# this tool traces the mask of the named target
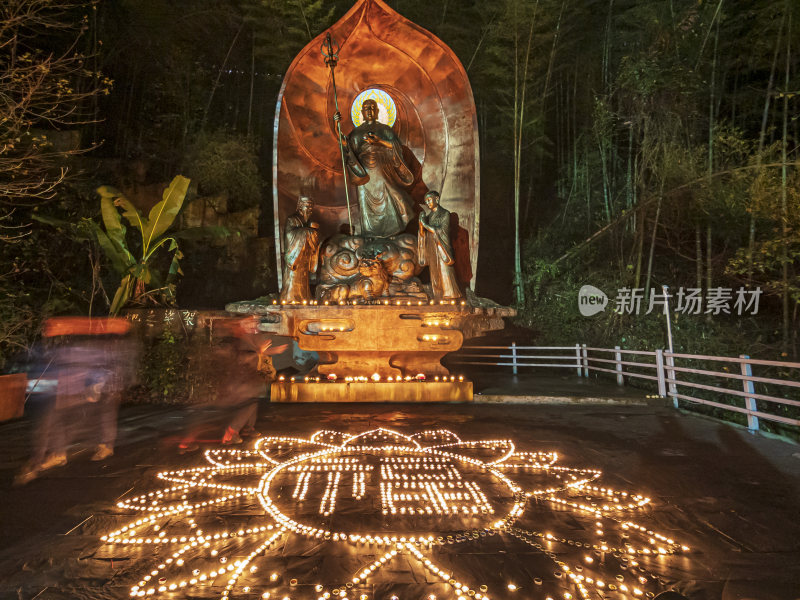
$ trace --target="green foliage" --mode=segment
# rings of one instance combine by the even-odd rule
[[[216,73],[212,65],[219,65],[238,27],[229,3],[203,3],[202,7],[193,1],[179,0],[164,2],[160,0],[121,0],[117,2],[99,4],[97,34],[104,42],[104,60],[119,85],[104,104],[104,114],[110,117],[99,127],[106,140],[102,150],[124,158],[154,158],[164,165],[163,177],[179,168],[182,152],[191,133],[198,129]]]
[[[180,404],[186,401],[188,395],[187,374],[188,361],[187,348],[184,340],[175,336],[169,329],[165,329],[148,347],[144,354],[139,375],[139,380],[145,388],[149,401],[173,404]]]
[[[257,206],[261,198],[262,181],[258,169],[258,158],[254,141],[243,136],[232,133],[219,131],[212,133],[201,133],[194,140],[188,151],[186,159],[186,168],[192,180],[197,183],[199,193],[204,196],[226,195],[228,199],[228,211],[233,212]]]
[[[23,356],[29,351],[38,332],[38,327],[40,320],[37,311],[28,298],[3,294],[0,300],[0,370],[5,369],[7,361],[16,356]]]
[[[102,298],[103,292],[99,274],[100,251],[98,246],[90,241],[93,237],[89,216],[95,208],[90,189],[68,183],[60,188],[54,201],[31,210],[30,218],[17,212],[13,215],[18,223],[25,226],[29,233],[12,242],[6,241],[0,242],[0,264],[5,265],[0,281],[0,367],[11,356],[27,352],[38,336],[42,321],[53,315],[92,313],[93,304]],[[52,224],[46,227],[38,225],[43,222]]]
[[[156,204],[146,217],[117,190],[109,186],[100,186],[97,191],[101,198],[101,211],[105,230],[97,226],[96,233],[101,248],[111,263],[112,267],[122,279],[110,307],[110,314],[115,315],[131,300],[140,303],[156,297],[168,305],[174,301],[175,278],[181,273],[179,262],[183,256],[178,247],[176,237],[164,235],[175,220],[183,204],[191,180],[177,175],[164,192],[162,201]],[[154,255],[162,246],[171,254],[171,260],[165,279],[153,266]],[[127,230],[117,209],[122,208],[122,215],[138,232],[137,240],[138,252],[134,254],[126,237]]]
[[[504,0],[486,10],[484,28],[481,32],[482,52],[476,53],[471,76],[479,96],[487,105],[490,117],[486,122],[485,135],[500,141],[494,149],[503,156],[512,159],[520,144],[524,149],[525,168],[547,154],[545,123],[541,100],[547,93],[549,58],[558,6],[551,0]]]
[[[559,53],[554,62],[562,95],[543,98],[542,111],[552,119],[545,132],[553,141],[557,174],[555,191],[546,190],[547,168],[540,169],[534,186],[543,198],[528,225],[529,251],[523,280],[534,299],[523,308],[522,319],[557,335],[574,327],[610,344],[626,326],[641,331],[644,324],[606,315],[595,318],[596,327],[572,320],[553,298],[574,293],[559,288],[558,280],[580,287],[583,263],[592,265],[592,283],[601,282],[614,289],[665,282],[671,286],[761,286],[768,296],[756,323],[765,358],[777,356],[775,319],[783,319],[783,332],[797,330],[800,265],[798,181],[797,126],[791,99],[785,107],[779,90],[785,61],[795,65],[796,48],[786,41],[796,34],[797,3],[760,0],[747,10],[748,28],[742,27],[743,8],[716,0],[631,3],[587,2],[583,6],[541,2],[542,19],[551,22],[562,9],[576,45],[564,40],[571,53]],[[705,321],[688,319],[700,340],[711,339]],[[783,346],[793,343],[793,357],[798,357],[798,338],[783,334]],[[715,332],[714,338],[743,343],[737,335]],[[722,330],[741,327],[739,321],[715,323]],[[797,74],[790,68],[788,89],[797,89]],[[790,298],[788,310],[776,310],[787,293]],[[549,277],[547,265],[555,265],[560,274]],[[788,120],[785,143],[781,131],[784,118]],[[660,345],[651,334],[640,341]],[[545,308],[558,314],[551,319],[544,314]],[[782,147],[789,151],[784,169]]]
[[[800,305],[800,172],[794,172],[787,189],[787,215],[783,218],[781,208],[781,180],[773,170],[764,169],[752,180],[750,202],[747,210],[755,214],[764,228],[769,228],[773,236],[757,240],[753,250],[752,263],[754,283],[761,285],[767,293],[780,297],[786,290],[790,296],[792,305]],[[748,257],[748,248],[739,248],[728,262],[726,269],[727,274],[743,278],[747,276],[751,267]],[[783,269],[786,263],[788,277],[783,280]],[[785,223],[785,236],[783,227]]]
[[[336,7],[333,3],[322,0],[293,0],[289,2],[281,0],[245,0],[241,3],[244,22],[252,27],[257,56],[269,63],[280,73],[284,73],[297,53],[316,36],[333,23]]]
[[[537,345],[566,345],[581,343],[596,347],[611,348],[618,345],[623,349],[648,350],[667,347],[666,323],[660,305],[647,315],[648,306],[643,303],[639,315],[616,313],[614,300],[620,288],[633,286],[632,273],[627,269],[621,272],[611,268],[606,251],[586,252],[581,260],[555,267],[543,260],[526,262],[525,280],[528,287],[529,302],[519,320],[520,324],[532,329]],[[755,316],[719,315],[710,320],[704,315],[673,314],[672,325],[675,351],[711,355],[731,355],[732,348],[745,350],[752,355],[779,358],[769,343],[769,335],[763,331],[763,313]],[[609,303],[604,311],[587,318],[578,311],[578,293],[581,287],[588,284],[603,290],[609,297]],[[691,277],[671,281],[660,271],[654,278],[654,288],[666,283],[691,287]],[[548,240],[542,240],[534,247],[528,247],[528,253],[540,252]]]

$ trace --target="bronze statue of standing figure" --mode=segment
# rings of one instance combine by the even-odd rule
[[[287,218],[284,229],[284,240],[283,283],[280,296],[281,302],[287,303],[308,301],[312,299],[310,288],[310,275],[316,271],[318,266],[320,238],[318,224],[310,220],[314,205],[312,200],[304,195],[298,199],[297,210]]]
[[[405,188],[414,184],[414,175],[403,159],[402,147],[392,127],[378,121],[378,103],[372,99],[366,99],[362,106],[363,123],[355,128],[342,142],[346,145],[346,162],[357,186],[361,221],[361,235],[368,237],[388,237],[402,232],[414,214],[412,201]],[[337,122],[342,118],[338,112],[333,116]]]
[[[425,196],[425,202],[429,210],[428,214],[420,213],[419,218],[418,259],[421,266],[429,266],[431,285],[433,298],[437,300],[456,299],[462,296],[454,270],[455,258],[450,238],[450,212],[439,205],[440,194],[435,191],[429,191]]]

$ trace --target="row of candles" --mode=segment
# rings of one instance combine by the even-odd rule
[[[304,537],[328,540],[349,540],[353,542],[384,544],[395,543],[395,538],[330,531],[323,528],[302,524],[280,511],[270,496],[270,487],[275,476],[283,470],[307,461],[313,461],[318,458],[329,457],[343,458],[341,453],[376,452],[390,453],[399,451],[413,458],[429,456],[452,459],[479,467],[490,466],[482,461],[468,456],[460,455],[429,448],[425,449],[408,447],[384,446],[380,447],[370,446],[348,446],[346,442],[338,448],[328,448],[291,459],[276,467],[261,479],[257,496],[263,508],[280,526]],[[526,496],[521,488],[496,469],[491,468],[487,471],[508,488],[516,499],[505,517],[495,522],[492,527],[498,529],[508,526],[516,520],[522,512],[527,501]],[[322,512],[329,514],[334,512],[330,509]],[[401,536],[400,541],[405,542],[406,538]]]
[[[613,512],[639,510],[651,501],[644,496],[590,483],[601,475],[599,471],[558,466],[556,452],[516,452],[492,464],[452,452],[460,449],[483,448],[501,451],[514,447],[510,440],[486,440],[482,442],[463,442],[451,432],[438,431],[412,437],[378,429],[349,437],[338,432],[319,432],[307,440],[279,437],[259,439],[252,451],[227,450],[235,465],[221,464],[223,451],[216,449],[212,466],[159,473],[159,478],[173,484],[118,503],[120,508],[145,511],[145,515],[102,537],[108,543],[147,544],[177,543],[181,546],[132,586],[130,596],[144,597],[210,583],[220,576],[225,587],[222,598],[227,600],[243,574],[257,571],[252,561],[290,531],[309,537],[389,546],[385,555],[358,571],[346,587],[360,584],[400,552],[412,554],[435,575],[453,588],[459,600],[489,600],[484,585],[475,590],[432,563],[425,551],[433,545],[452,541],[421,535],[416,537],[368,535],[303,526],[279,511],[269,498],[269,482],[278,472],[301,466],[310,459],[326,466],[353,465],[357,455],[381,453],[380,463],[423,471],[425,465],[446,465],[455,460],[485,468],[510,490],[517,500],[506,516],[487,527],[455,537],[467,539],[503,531],[547,554],[557,564],[558,576],[570,581],[579,597],[586,600],[598,593],[618,591],[632,598],[654,597],[646,588],[656,579],[636,560],[642,556],[661,556],[690,551],[670,537],[630,520],[619,520]],[[562,510],[567,509],[594,516],[595,540],[568,540],[546,531],[532,531],[516,527],[514,523],[521,513],[527,498],[538,497]],[[204,532],[195,520],[195,515],[222,504],[244,500],[254,494],[277,523],[255,527]],[[523,468],[547,472],[561,482],[553,486],[524,490],[504,476],[502,470]],[[267,464],[239,462],[268,452],[271,447],[288,445],[326,445],[326,449],[290,459],[281,464],[269,458]],[[257,547],[246,557],[228,562],[211,544],[231,538],[245,538],[260,537]],[[244,467],[271,470],[256,488],[213,481],[217,477],[236,472]],[[587,572],[608,553],[618,558],[628,570],[606,578]],[[567,565],[551,546],[560,543],[588,550],[578,564]],[[618,548],[607,539],[606,525],[617,525],[641,540],[638,544],[624,535]],[[202,570],[186,565],[189,553],[204,552],[217,563]],[[417,501],[415,492],[405,492],[405,485],[381,489],[392,500]],[[320,600],[348,600],[344,589],[327,590],[320,584],[314,586]],[[177,517],[184,517],[191,531],[168,534],[162,527]],[[186,496],[193,487],[221,493],[219,497],[192,502]],[[364,496],[366,474],[359,471],[353,495]],[[455,492],[443,492],[444,500],[457,502],[467,498],[453,486]],[[437,448],[421,448],[415,437],[441,442]],[[375,447],[368,442],[392,441],[401,445]],[[341,442],[335,445],[318,441],[322,437]],[[520,589],[511,581],[506,586],[511,593]],[[329,498],[328,513],[333,513],[335,498]],[[558,598],[572,600],[570,592],[562,592]],[[280,576],[272,572],[268,580],[274,584]],[[176,578],[169,582],[166,571],[172,571]],[[572,489],[572,493],[562,497],[554,495]],[[533,580],[538,587],[543,584],[541,576]],[[491,506],[483,496],[478,504]],[[261,598],[270,598],[270,592],[263,592]],[[337,480],[341,473],[328,473]],[[251,590],[247,585],[240,590],[246,593]]]
[[[360,298],[348,301],[342,300],[335,302],[311,300],[295,301],[277,300],[273,300],[271,304],[292,307],[315,306],[365,305],[372,305],[421,306],[425,305],[436,306],[466,306],[466,300],[432,300],[428,301],[418,300],[396,300],[382,299],[368,300]]]
[[[370,376],[348,376],[341,378],[337,375],[332,373],[325,376],[306,376],[302,378],[302,382],[307,383],[319,383],[323,382],[334,383],[366,383],[371,382],[376,383],[385,382],[392,383],[415,382],[464,382],[464,375],[441,376],[437,375],[432,377],[428,375],[420,373],[412,377],[408,375],[404,377],[399,375],[395,377],[389,376],[384,379],[380,374],[374,373]],[[298,378],[292,376],[288,378],[284,375],[278,376],[278,381],[288,381],[292,383],[298,382]]]

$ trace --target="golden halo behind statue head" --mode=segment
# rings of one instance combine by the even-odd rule
[[[356,127],[363,123],[362,106],[364,102],[369,99],[374,100],[378,106],[378,115],[376,120],[389,126],[393,126],[397,116],[396,106],[390,95],[381,89],[371,88],[360,92],[351,105],[351,119]]]

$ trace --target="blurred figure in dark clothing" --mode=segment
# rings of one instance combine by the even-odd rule
[[[140,352],[138,340],[129,333],[124,335],[112,335],[102,338],[104,364],[101,369],[105,376],[101,384],[97,389],[96,403],[97,411],[97,449],[91,460],[99,461],[113,455],[117,434],[117,419],[123,392],[135,383]]]
[[[269,386],[275,374],[271,364],[271,356],[282,352],[287,349],[287,345],[273,346],[271,336],[258,331],[258,317],[247,317],[236,320],[229,328],[231,333],[218,348],[215,358],[224,379],[220,387],[221,403],[236,409],[228,424],[222,438],[222,444],[235,444],[242,443],[242,437],[254,437],[260,435],[254,428],[259,402],[268,397]]]
[[[134,372],[135,358],[122,348],[134,348],[129,338],[131,323],[124,319],[94,319],[79,317],[49,319],[45,324],[40,362],[46,362],[49,379],[57,380],[55,393],[44,399],[41,414],[34,429],[33,450],[31,458],[16,479],[16,483],[23,484],[37,477],[42,471],[66,464],[68,447],[77,435],[85,413],[97,415],[98,419],[92,436],[97,443],[97,450],[92,459],[101,460],[112,454],[116,433],[117,410],[123,387],[130,379],[129,373]]]
[[[216,319],[213,326],[213,338],[208,361],[213,371],[211,378],[213,387],[212,393],[201,404],[192,406],[191,423],[178,446],[181,453],[199,450],[199,442],[219,441],[215,434],[208,436],[209,431],[222,430],[222,444],[241,444],[243,437],[254,437],[259,435],[254,426],[256,422],[259,402],[268,397],[269,386],[275,375],[271,360],[272,356],[288,349],[288,344],[273,345],[273,335],[258,332],[259,316]]]

